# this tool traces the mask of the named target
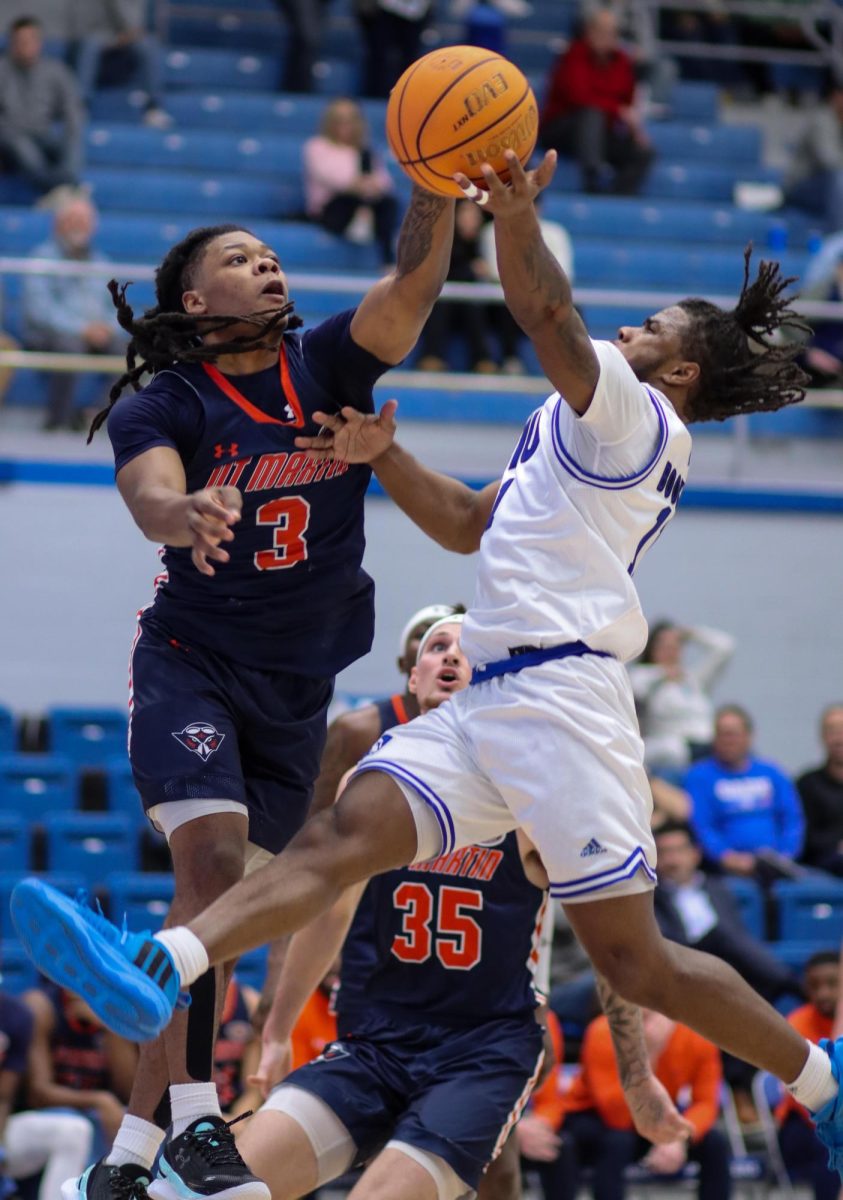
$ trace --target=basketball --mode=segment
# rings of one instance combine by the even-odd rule
[[[390,147],[403,171],[422,188],[441,195],[462,197],[463,193],[451,176],[462,171],[476,186],[485,186],[480,166],[487,161],[505,183],[510,178],[504,153],[511,148],[526,165],[535,145],[538,127],[538,111],[534,95],[523,73],[504,57],[475,46],[455,46],[438,49],[420,58],[403,73],[390,94],[385,126]]]

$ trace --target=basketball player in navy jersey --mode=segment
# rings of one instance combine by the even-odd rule
[[[327,419],[335,441],[312,443],[315,455],[374,462],[381,484],[417,524],[443,545],[464,552],[480,549],[475,597],[463,625],[462,646],[474,668],[472,688],[394,733],[386,746],[372,751],[333,809],[314,817],[283,854],[256,878],[242,882],[186,928],[130,937],[120,946],[114,927],[88,932],[88,921],[63,895],[33,879],[21,884],[12,908],[33,956],[61,982],[83,969],[100,1008],[124,1029],[160,1028],[172,1013],[179,984],[263,940],[300,927],[359,879],[523,827],[539,852],[578,939],[616,994],[688,1025],[721,1048],[781,1078],[795,1098],[812,1112],[832,1168],[843,1174],[843,1041],[811,1045],[721,960],[663,940],[653,916],[655,857],[650,820],[652,804],[625,663],[642,649],[648,632],[632,577],[641,559],[669,523],[686,483],[693,423],[770,410],[802,400],[807,378],[796,363],[799,345],[774,336],[783,329],[806,331],[793,308],[778,263],[763,262],[751,281],[747,251],[743,286],[733,310],[689,297],[654,314],[640,327],[623,326],[614,342],[592,340],[573,304],[570,283],[542,240],[532,200],[554,175],[555,154],[529,173],[507,152],[511,183],[506,186],[484,165],[485,192],[459,177],[468,197],[485,202],[493,215],[500,277],[508,307],[533,344],[554,391],[528,421],[501,481],[478,493],[421,465],[392,443],[394,404],[374,418],[352,411]],[[123,1022],[127,1002],[137,1006],[138,1018]]]
[[[340,986],[336,1002],[339,1037],[321,1055],[286,1078],[239,1137],[239,1149],[253,1170],[270,1185],[273,1200],[294,1200],[346,1172],[354,1164],[372,1163],[351,1193],[352,1200],[387,1196],[410,1200],[456,1200],[477,1190],[485,1198],[520,1195],[516,1169],[495,1180],[499,1155],[535,1083],[543,1055],[543,1038],[536,1020],[535,966],[546,905],[546,876],[530,843],[513,834],[386,875],[347,891],[340,902],[293,939],[264,1032],[264,1070],[278,1078],[294,1024],[309,995],[343,947]],[[409,684],[422,713],[431,711],[468,686],[471,670],[458,645],[462,616],[439,619],[422,638]],[[649,1133],[664,1138],[684,1130],[684,1122],[653,1088]]]
[[[310,811],[314,814],[333,803],[341,779],[350,768],[355,765],[386,730],[398,724],[405,724],[420,714],[416,695],[408,687],[403,691],[343,713],[332,722],[328,729]],[[434,622],[446,616],[465,611],[463,606],[429,605],[415,613],[404,626],[399,641],[398,669],[408,680],[415,665],[419,641]]]
[[[176,886],[170,920],[186,919],[284,846],[306,817],[325,737],[326,715],[336,673],[370,650],[373,628],[373,584],[363,570],[363,500],[371,473],[366,465],[315,464],[294,446],[297,434],[318,432],[312,412],[351,405],[371,414],[374,381],[412,349],[446,277],[452,239],[453,203],[416,189],[401,228],[395,272],[378,281],[358,306],[299,334],[281,262],[271,248],[237,224],[197,229],[170,250],[156,273],[157,308],[136,319],[122,291],[111,285],[121,323],[131,335],[127,371],[91,432],[107,417],[119,490],[142,533],[165,546],[153,601],[140,615],[131,658],[130,760],[146,813],[170,842]],[[191,1007],[162,1041],[144,1049],[126,1119],[107,1158],[65,1189],[64,1200],[122,1200],[128,1185],[141,1197],[163,1134],[154,1117],[168,1085],[178,1178],[153,1181],[148,1194],[158,1200],[189,1194],[262,1200],[269,1192],[241,1163],[221,1115],[212,1076],[215,1027],[223,990],[223,972],[211,971],[191,988]],[[116,399],[127,382],[137,385],[145,368],[156,373],[141,393]],[[157,1117],[167,1125],[166,1102]]]

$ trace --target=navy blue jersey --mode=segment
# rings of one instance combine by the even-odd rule
[[[354,342],[350,333],[353,310],[331,318],[306,333],[284,336],[278,364],[252,375],[224,376],[210,364],[178,364],[159,372],[139,394],[122,397],[107,421],[118,471],[138,455],[158,445],[174,448],[185,466],[188,493],[208,487],[237,486],[243,495],[242,517],[234,529],[230,563],[214,563],[215,576],[203,576],[192,563],[189,548],[165,547],[152,612],[158,623],[183,644],[202,646],[248,666],[329,678],[370,650],[373,633],[373,583],[361,567],[364,548],[363,503],[371,472],[369,466],[310,460],[294,446],[296,436],[317,434],[313,411],[334,412],[346,404],[368,413],[373,411],[372,387],[388,366]]]
[[[22,1074],[27,1066],[29,1051],[33,1036],[34,1018],[29,1008],[15,997],[5,992],[0,992],[0,1071],[10,1071],[16,1074]]]
[[[461,1025],[529,1013],[536,1005],[532,974],[538,955],[538,938],[545,905],[545,894],[526,879],[514,831],[496,845],[470,846],[439,858],[375,877],[368,883],[343,948],[341,980],[337,1003],[340,1034],[350,1033],[379,1014],[417,1019],[420,1012],[432,1023]]]
[[[103,1026],[89,1022],[70,1013],[68,996],[61,989],[51,984],[43,988],[53,1005],[55,1016],[55,1025],[50,1038],[50,1052],[55,1083],[70,1088],[95,1091],[111,1090],[111,1074],[107,1046],[107,1032]]]
[[[404,703],[403,694],[395,694],[389,697],[374,701],[378,714],[380,725],[378,736],[397,725],[408,723],[409,719]]]

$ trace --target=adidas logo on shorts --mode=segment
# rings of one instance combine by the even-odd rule
[[[598,855],[606,852],[605,847],[602,846],[596,838],[592,838],[580,852],[580,857],[583,858]]]

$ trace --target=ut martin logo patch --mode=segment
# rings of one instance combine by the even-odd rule
[[[190,751],[198,755],[201,759],[206,760],[218,750],[226,735],[217,731],[212,725],[205,723],[190,723],[180,732],[172,732],[172,736]]]
[[[606,852],[605,847],[602,846],[596,838],[592,838],[580,852],[580,858],[595,856]]]

